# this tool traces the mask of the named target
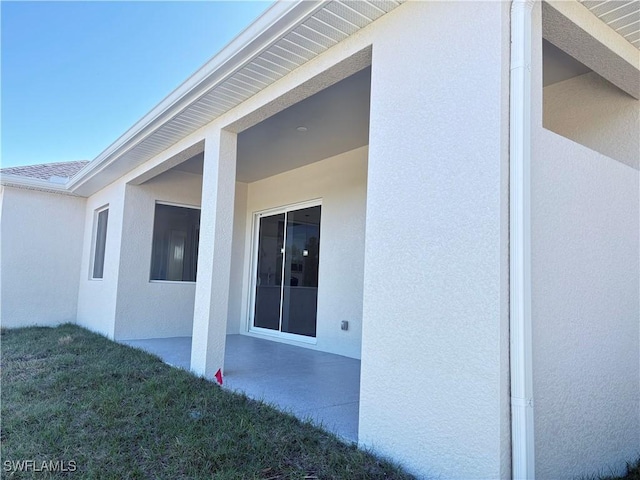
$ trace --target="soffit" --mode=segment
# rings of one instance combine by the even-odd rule
[[[636,99],[640,98],[640,53],[636,47],[598,17],[583,4],[576,1],[548,0],[542,3],[542,37],[620,89]]]
[[[640,0],[578,0],[596,16],[637,48],[640,49]]]
[[[297,3],[296,7],[307,9],[313,7],[310,14],[305,10],[302,20],[297,21],[276,36],[255,54],[237,64],[238,53],[230,60],[231,66],[225,64],[213,70],[202,80],[155,118],[144,124],[144,119],[100,155],[73,179],[69,187],[78,194],[89,195],[188,136],[312,59],[400,5],[405,0],[333,0],[321,3],[304,1]],[[216,56],[191,78],[196,77],[217,61]],[[164,102],[169,103],[171,95],[153,110],[160,108]],[[220,72],[229,69],[229,73],[220,78]]]

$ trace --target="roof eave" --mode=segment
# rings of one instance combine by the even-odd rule
[[[93,160],[84,167],[66,184],[66,188],[74,192],[98,175],[108,166],[117,161],[119,157],[206,92],[222,81],[253,58],[256,54],[276,41],[286,32],[313,14],[322,4],[322,0],[296,0],[292,2],[277,2],[267,10],[202,67],[198,70]]]
[[[47,180],[37,178],[6,174],[0,174],[0,185],[10,187],[35,190],[51,193],[63,194],[77,196],[77,195],[68,188],[69,182],[63,183],[65,184],[51,182]]]

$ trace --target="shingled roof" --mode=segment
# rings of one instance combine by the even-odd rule
[[[49,180],[53,177],[57,177],[68,178],[72,177],[86,165],[89,161],[84,160],[80,161],[61,162],[53,163],[22,166],[10,167],[0,169],[0,174],[20,176],[45,180]]]

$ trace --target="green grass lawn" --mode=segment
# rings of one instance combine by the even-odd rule
[[[620,477],[610,476],[602,477],[598,480],[640,480],[640,458],[636,462],[627,464],[627,472],[624,477]]]
[[[335,436],[263,404],[224,390],[210,382],[164,364],[156,357],[113,342],[73,325],[66,325],[56,328],[29,328],[2,331],[1,453],[3,478],[190,478],[244,479],[323,478],[351,479],[412,478],[397,467],[338,440]],[[35,462],[26,466],[32,471],[11,474],[8,470],[27,460]],[[47,473],[55,468],[69,472]]]

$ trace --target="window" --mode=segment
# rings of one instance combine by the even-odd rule
[[[194,282],[196,278],[200,216],[200,210],[196,208],[177,206],[157,203],[155,209],[150,280],[171,281],[187,281]]]
[[[107,228],[108,218],[108,208],[107,207],[96,211],[95,218],[95,238],[92,269],[92,279],[102,279],[103,277]]]

